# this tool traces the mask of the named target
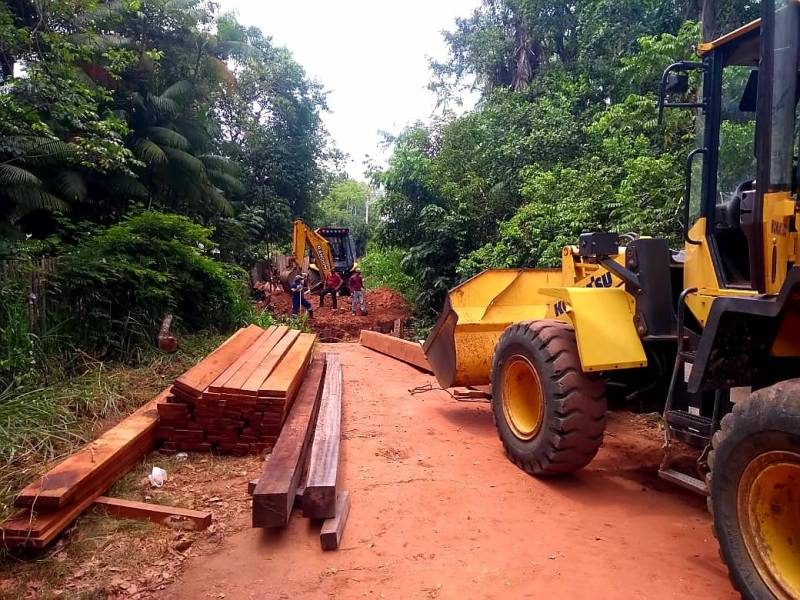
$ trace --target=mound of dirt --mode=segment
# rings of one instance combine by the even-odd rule
[[[411,306],[399,293],[387,288],[380,288],[365,292],[365,298],[368,314],[364,316],[351,314],[351,297],[338,297],[338,311],[333,311],[330,296],[326,297],[324,306],[319,308],[319,295],[313,295],[309,297],[314,310],[314,319],[308,322],[309,327],[319,335],[321,340],[326,342],[347,341],[356,341],[362,329],[380,331],[386,333],[390,332],[397,318],[404,321],[411,317]],[[260,307],[268,310],[277,316],[286,317],[291,315],[291,294],[281,291],[271,293],[266,303],[259,303]]]

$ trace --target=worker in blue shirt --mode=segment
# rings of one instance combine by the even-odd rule
[[[296,317],[298,315],[301,304],[308,312],[309,318],[313,319],[313,311],[311,303],[305,298],[305,277],[301,274],[297,274],[290,288],[292,295],[292,316]]]

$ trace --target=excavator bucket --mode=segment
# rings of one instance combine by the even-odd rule
[[[539,289],[559,286],[563,283],[560,269],[495,269],[482,272],[450,291],[439,319],[424,344],[423,348],[434,373],[441,387],[447,388],[455,386],[484,385],[489,383],[493,352],[501,334],[511,323],[545,318],[549,305],[555,301],[553,297],[539,293]]]

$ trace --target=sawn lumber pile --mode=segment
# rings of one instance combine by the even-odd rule
[[[210,451],[238,455],[263,452],[272,449],[278,439],[284,422],[297,394],[310,361],[316,335],[302,333],[284,326],[275,326],[265,329],[252,325],[239,331],[215,351],[175,381],[170,394],[158,406],[159,422],[157,433],[162,452],[169,453],[180,451]]]
[[[254,527],[269,528],[282,527],[287,524],[294,507],[301,506],[305,517],[325,519],[320,535],[321,546],[325,551],[338,548],[349,510],[350,495],[339,488],[339,473],[342,405],[342,370],[338,355],[327,354],[314,358],[277,442],[270,456],[265,461],[261,477],[251,482],[252,504],[252,523]]]

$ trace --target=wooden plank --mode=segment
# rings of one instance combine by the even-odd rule
[[[140,447],[143,439],[144,445],[152,447],[155,441],[155,429],[158,419],[157,405],[171,393],[169,387],[153,399],[93,441],[61,462],[39,479],[26,486],[15,500],[15,506],[24,507],[33,507],[39,511],[52,511],[57,510],[77,498],[81,497],[86,489],[91,487],[91,481],[102,477],[106,472],[119,473],[119,461],[127,465],[126,454],[135,454],[137,461],[142,451]]]
[[[313,346],[316,340],[316,335],[303,333],[299,335],[297,339],[272,373],[259,388],[258,395],[273,398],[291,398],[299,387],[311,356]]]
[[[305,491],[303,487],[298,487],[296,491],[294,506],[294,508],[298,509],[302,509],[303,500],[304,492]],[[256,487],[258,483],[259,479],[253,479],[248,482],[248,495],[252,496]]]
[[[350,508],[350,495],[348,491],[342,491],[337,495],[336,510],[336,516],[330,519],[325,520],[320,531],[320,542],[323,550],[336,550],[340,545]]]
[[[326,354],[326,372],[324,386],[307,468],[303,506],[304,517],[329,519],[336,516],[337,485],[340,455],[340,446],[342,403],[342,368],[338,354]]]
[[[119,518],[145,520],[183,529],[200,530],[206,529],[212,522],[212,512],[195,510],[127,500],[103,496],[94,499],[94,506],[102,508],[109,514]]]
[[[270,327],[248,348],[238,357],[213,381],[208,385],[207,392],[215,393],[219,393],[224,390],[226,382],[238,371],[254,350],[257,343],[265,334],[268,338],[275,334],[276,327]]]
[[[185,390],[194,390],[198,395],[227,368],[263,333],[263,329],[255,325],[251,325],[246,328],[239,330],[219,347],[212,352],[205,358],[175,381],[175,385]]]
[[[147,444],[142,443],[138,448],[139,455],[132,453],[119,462],[116,470],[91,481],[91,486],[82,499],[78,499],[54,512],[44,513],[35,513],[27,508],[12,515],[0,528],[0,544],[10,548],[19,547],[41,549],[48,545],[100,496],[108,490],[120,477],[134,466],[155,444],[154,428]]]
[[[360,343],[364,346],[416,367],[426,372],[433,373],[428,361],[420,344],[372,331],[362,330],[360,337]]]
[[[269,352],[278,340],[271,341],[276,334],[274,329],[271,333],[260,337],[248,351],[245,359],[242,363],[239,368],[222,386],[208,391],[223,393],[232,393],[239,394],[241,387],[264,358],[264,354]],[[285,334],[285,329],[280,332]]]
[[[299,336],[301,332],[293,329],[288,331],[284,337],[276,344],[266,356],[241,387],[242,391],[257,395],[260,387],[271,374],[287,353]]]
[[[310,367],[281,433],[269,458],[265,463],[261,476],[253,494],[252,527],[269,527],[284,526],[288,521],[302,474],[304,460],[314,428],[314,424],[321,396],[326,365],[324,357],[317,357],[312,360]]]

